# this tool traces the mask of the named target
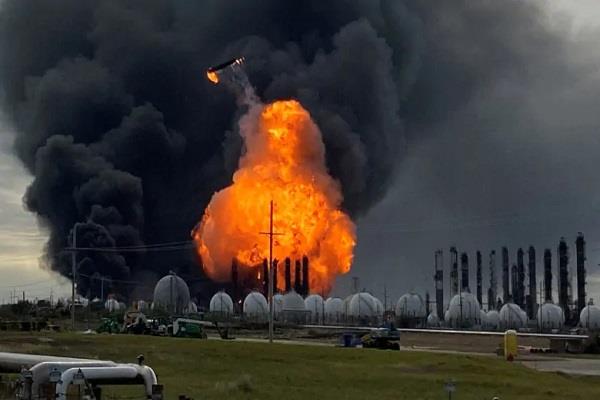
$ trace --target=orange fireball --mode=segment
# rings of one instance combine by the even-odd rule
[[[273,258],[280,260],[290,257],[294,261],[306,256],[310,259],[310,287],[313,292],[322,293],[330,290],[336,276],[348,272],[351,266],[356,239],[355,226],[347,214],[341,210],[342,196],[339,183],[329,175],[325,163],[325,150],[319,129],[298,101],[288,100],[253,107],[240,122],[240,130],[244,140],[245,149],[233,178],[233,184],[214,194],[194,235],[206,274],[216,281],[228,281],[231,275],[231,259],[236,258],[240,269],[255,270],[257,277],[263,260],[269,256],[269,238],[261,233],[269,229],[269,202],[274,201],[274,231],[282,234],[274,238]],[[278,282],[283,282],[283,267],[278,269]]]

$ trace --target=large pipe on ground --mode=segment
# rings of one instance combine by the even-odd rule
[[[69,368],[62,373],[60,380],[56,386],[56,398],[60,400],[66,400],[68,387],[72,384],[77,375],[81,373],[86,381],[90,381],[95,383],[112,384],[119,384],[125,382],[136,381],[144,384],[147,399],[151,399],[153,386],[157,384],[157,379],[155,373],[150,367],[131,364],[118,364],[117,366],[109,367],[81,367]]]

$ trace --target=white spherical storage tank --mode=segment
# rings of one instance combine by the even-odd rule
[[[491,310],[487,312],[486,316],[485,323],[482,324],[484,329],[493,330],[498,330],[500,327],[500,316],[497,310]]]
[[[377,317],[383,317],[384,311],[384,306],[380,299],[374,296],[373,295],[374,302],[375,300],[376,309],[376,313]]]
[[[212,313],[229,314],[233,314],[233,300],[228,294],[223,291],[219,291],[213,295],[210,301],[209,306],[209,311]]]
[[[526,314],[517,304],[511,303],[505,303],[502,307],[499,313],[500,321],[500,328],[505,330],[508,329],[518,329],[526,327],[528,318]]]
[[[188,305],[185,310],[185,313],[192,314],[194,314],[198,312],[198,308],[196,304],[194,302],[190,301],[188,304]]]
[[[335,297],[330,297],[325,302],[325,318],[328,323],[338,323],[342,321],[344,310],[344,303],[342,299]]]
[[[302,324],[306,323],[307,315],[308,313],[306,309],[304,299],[298,294],[293,290],[283,295],[283,305],[282,312],[283,320],[288,323],[298,324]]]
[[[439,327],[440,326],[440,322],[439,317],[438,317],[436,312],[434,311],[430,313],[427,318],[427,326],[433,328]]]
[[[481,321],[480,306],[476,298],[472,293],[463,292],[459,295],[455,295],[450,301],[448,309],[445,314],[445,321],[450,327],[459,328],[471,328],[480,325]]]
[[[266,298],[265,298],[261,292],[253,291],[248,294],[244,300],[243,305],[243,313],[245,318],[257,322],[263,322],[267,320],[269,310]]]
[[[153,305],[155,309],[160,308],[175,313],[183,313],[188,306],[190,301],[190,294],[188,286],[184,280],[173,273],[172,273],[160,279],[155,286],[154,293]]]
[[[149,307],[147,302],[143,300],[140,300],[136,302],[136,309],[139,311],[143,312],[147,311]]]
[[[275,318],[279,318],[279,317],[283,310],[283,295],[280,293],[278,293],[273,295],[273,303]]]
[[[595,305],[591,304],[583,308],[580,314],[580,326],[587,329],[596,330],[600,329],[600,307]]]
[[[304,301],[306,310],[308,311],[308,318],[311,323],[324,323],[324,303],[323,299],[320,295],[316,294],[310,294]]]
[[[349,302],[348,307],[348,317],[356,319],[367,318],[375,318],[377,315],[377,305],[375,300],[371,294],[365,292],[361,292],[354,295]]]
[[[426,310],[424,302],[420,295],[412,293],[408,293],[401,296],[397,302],[395,309],[396,317],[403,318],[426,318]]]
[[[543,303],[538,309],[537,316],[537,320],[538,326],[543,330],[561,329],[564,324],[565,320],[564,313],[561,307],[552,303]]]

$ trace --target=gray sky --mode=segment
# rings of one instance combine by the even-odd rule
[[[518,200],[503,207],[484,200],[502,188],[482,188],[480,200],[464,198],[459,191],[448,194],[439,190],[450,179],[455,186],[470,185],[475,179],[484,182],[495,179],[502,182],[503,173],[493,174],[485,169],[488,157],[524,160],[529,157],[527,150],[537,149],[536,136],[525,141],[494,140],[494,133],[482,126],[469,137],[477,144],[469,148],[471,153],[463,154],[458,151],[448,155],[444,150],[455,140],[449,133],[452,127],[443,127],[428,139],[411,147],[399,173],[394,187],[383,201],[359,222],[359,237],[354,270],[339,281],[335,292],[343,296],[348,291],[352,276],[359,276],[362,286],[382,297],[384,282],[388,286],[391,298],[395,299],[405,291],[431,289],[433,249],[457,245],[460,251],[468,251],[473,258],[475,249],[482,249],[485,264],[490,249],[508,245],[513,259],[518,247],[537,246],[539,260],[545,246],[555,250],[559,237],[565,235],[574,254],[573,241],[578,230],[584,231],[588,244],[588,291],[592,297],[600,298],[600,229],[595,228],[600,194],[593,189],[581,197],[579,191],[570,189],[573,183],[568,172],[561,172],[568,160],[558,160],[550,165],[553,170],[530,168],[528,174],[520,179],[511,174],[510,179],[516,198],[521,195],[536,195],[526,190],[550,193],[552,187],[563,187],[565,191],[528,208],[520,208]],[[39,228],[33,215],[23,210],[21,198],[31,178],[9,151],[11,135],[0,134],[0,171],[4,180],[0,192],[0,299],[7,301],[13,289],[20,295],[24,289],[28,297],[47,297],[52,290],[55,296],[70,294],[70,285],[59,277],[40,267],[40,257],[46,237],[43,228]],[[552,3],[557,12],[554,16],[554,24],[572,23],[571,34],[582,41],[593,40],[600,35],[600,6],[596,0],[557,0]],[[566,136],[538,139],[550,142],[541,158],[552,158],[556,149],[572,146],[576,155],[578,146],[597,148],[595,137],[577,136],[578,144]],[[582,171],[582,178],[575,184],[592,187],[596,184],[593,152],[573,163]],[[583,107],[584,118],[572,119],[593,125],[593,113]],[[471,162],[447,175],[447,167],[467,159]],[[415,270],[410,281],[402,281],[399,271]],[[0,119],[0,131],[6,132],[11,129]],[[482,132],[493,139],[476,142]],[[550,120],[546,122],[549,126],[562,123]],[[600,59],[597,54],[588,54],[591,59]],[[545,182],[532,186],[532,180]],[[460,114],[457,119],[470,117]],[[382,277],[393,277],[394,282]]]

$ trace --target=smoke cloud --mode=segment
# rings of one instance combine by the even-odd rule
[[[5,0],[0,6],[0,102],[18,131],[14,150],[35,178],[25,195],[25,206],[37,215],[50,234],[47,250],[48,266],[68,276],[69,258],[63,252],[75,223],[81,223],[77,239],[90,246],[119,246],[187,240],[212,194],[230,183],[242,149],[236,121],[244,111],[227,91],[214,86],[204,78],[205,68],[233,57],[245,56],[248,76],[263,101],[294,97],[309,111],[323,133],[329,172],[341,183],[344,209],[355,217],[363,216],[386,195],[407,152],[407,144],[414,144],[449,127],[459,139],[474,120],[456,121],[463,111],[481,98],[492,104],[482,116],[488,123],[508,117],[502,94],[523,90],[556,75],[568,77],[564,40],[544,23],[544,13],[536,2],[508,1],[351,1],[255,2],[244,0],[191,2],[163,0],[114,2],[65,0],[44,3],[31,0]],[[160,276],[171,268],[198,278],[199,270],[192,249],[166,254],[91,254],[82,256],[81,267],[90,275],[97,273],[117,279],[146,279],[150,270]]]

